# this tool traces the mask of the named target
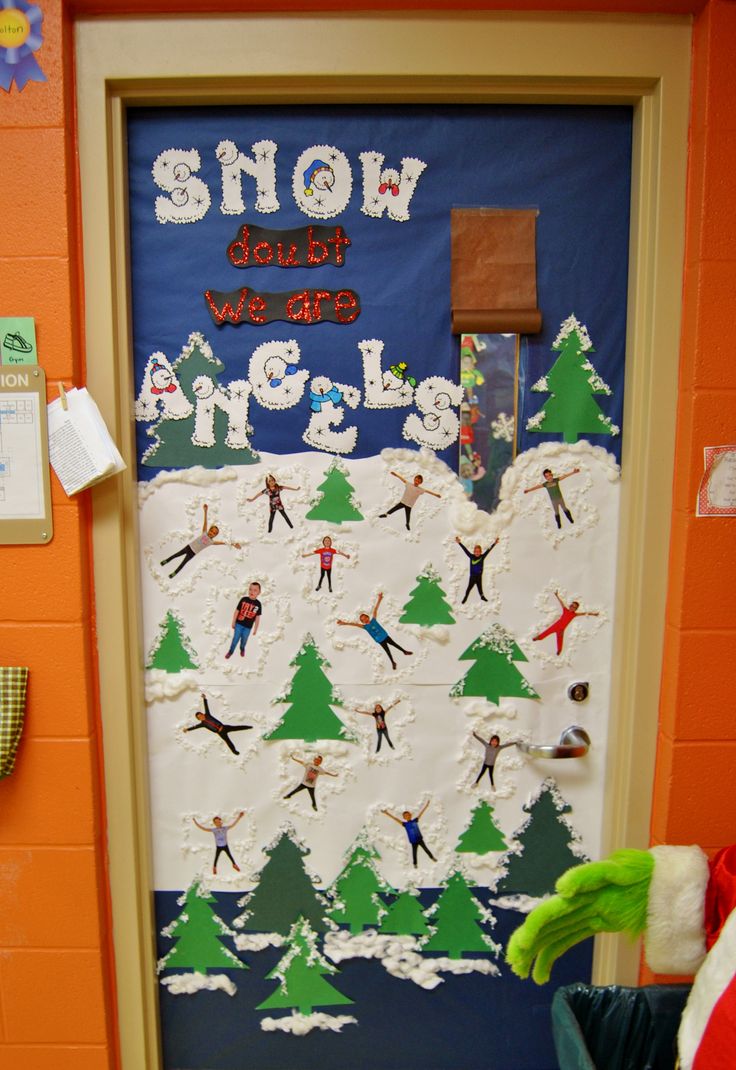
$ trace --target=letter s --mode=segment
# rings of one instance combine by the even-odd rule
[[[161,152],[153,163],[152,174],[157,186],[167,192],[170,196],[157,196],[155,202],[155,215],[159,223],[192,223],[202,219],[210,207],[211,199],[209,189],[205,182],[192,173],[198,171],[201,165],[200,156],[197,150],[168,149]]]

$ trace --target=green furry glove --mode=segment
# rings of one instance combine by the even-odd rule
[[[507,946],[506,959],[513,971],[521,978],[528,977],[531,969],[533,979],[538,985],[548,981],[552,967],[557,958],[574,945],[599,932],[626,932],[635,938],[646,929],[649,891],[655,860],[649,851],[623,849],[615,852],[606,860],[583,864],[567,870],[556,883],[557,894],[539,904],[512,935]]]

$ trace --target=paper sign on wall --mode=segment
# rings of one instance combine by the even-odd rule
[[[696,512],[696,516],[736,516],[736,444],[704,447],[704,471],[699,488]]]

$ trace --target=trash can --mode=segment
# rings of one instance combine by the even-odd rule
[[[554,1042],[560,1070],[674,1070],[676,1059],[676,1040],[681,1014],[690,992],[690,985],[654,985],[635,988],[616,986],[597,987],[580,983],[559,988],[554,996],[551,1010]]]

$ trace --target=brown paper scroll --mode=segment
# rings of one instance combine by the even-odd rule
[[[541,313],[537,306],[535,239],[537,210],[531,209],[472,208],[451,210],[451,296],[453,333],[538,333],[541,329]]]

